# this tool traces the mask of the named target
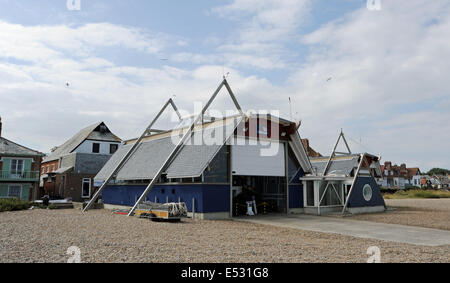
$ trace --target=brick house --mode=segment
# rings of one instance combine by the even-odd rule
[[[382,172],[382,186],[388,188],[405,189],[403,188],[408,187],[415,186],[420,187],[421,185],[422,174],[419,168],[407,168],[406,164],[401,164],[400,166],[396,165],[392,165],[393,162],[387,161],[381,166]]]
[[[39,179],[39,170],[42,158],[44,154],[21,145],[2,137],[2,123],[0,117],[0,198],[17,198],[22,200],[31,201],[35,200],[37,198]]]
[[[314,149],[310,147],[310,143],[308,139],[301,139],[302,143],[306,151],[308,156],[311,157],[322,157],[322,155],[314,150]]]
[[[41,167],[40,190],[41,195],[48,195],[55,198],[70,198],[75,202],[82,202],[89,199],[94,193],[94,177],[106,163],[112,155],[117,151],[121,144],[121,139],[112,133],[109,129],[102,121],[83,129],[62,145],[54,149],[50,155],[44,158]]]

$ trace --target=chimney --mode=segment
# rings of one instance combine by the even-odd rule
[[[2,125],[1,116],[0,118],[0,136],[1,138],[2,130]]]
[[[385,167],[387,170],[391,170],[392,163],[390,161],[386,161],[385,163]]]

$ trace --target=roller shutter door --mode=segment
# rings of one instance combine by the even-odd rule
[[[285,176],[285,151],[284,144],[282,143],[272,141],[270,145],[262,145],[258,143],[257,145],[250,145],[248,140],[246,141],[241,138],[235,139],[231,147],[232,151],[232,169],[233,175],[250,176]],[[245,141],[245,145],[241,145],[244,143]]]

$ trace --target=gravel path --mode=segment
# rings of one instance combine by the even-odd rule
[[[386,204],[390,207],[398,208],[394,211],[389,211],[385,213],[357,215],[349,217],[352,219],[372,221],[377,222],[415,226],[447,230],[450,230],[450,199],[395,199],[393,200],[386,200]]]
[[[367,262],[367,249],[371,246],[378,246],[381,250],[381,262],[450,262],[450,246],[426,247],[354,238],[346,236],[232,221],[196,221],[187,219],[180,223],[163,223],[113,214],[106,210],[89,211],[86,215],[77,210],[35,210],[31,211],[0,213],[0,262],[67,262],[66,249],[71,246],[78,246],[81,250],[81,262],[267,262]]]
[[[387,205],[391,207],[404,207],[421,209],[439,211],[445,211],[450,212],[450,199],[389,199],[385,200]]]

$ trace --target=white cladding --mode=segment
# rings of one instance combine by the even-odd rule
[[[93,153],[93,144],[95,143],[100,144],[100,150],[99,154],[108,155],[110,154],[110,144],[115,144],[119,146],[120,148],[121,143],[117,142],[108,142],[100,141],[86,140],[76,148],[73,152],[80,153]]]
[[[231,146],[232,152],[231,163],[233,175],[250,176],[285,176],[285,149],[284,144],[272,140],[268,146],[266,141],[264,145],[257,141],[251,141],[240,138],[235,138],[233,145]]]

